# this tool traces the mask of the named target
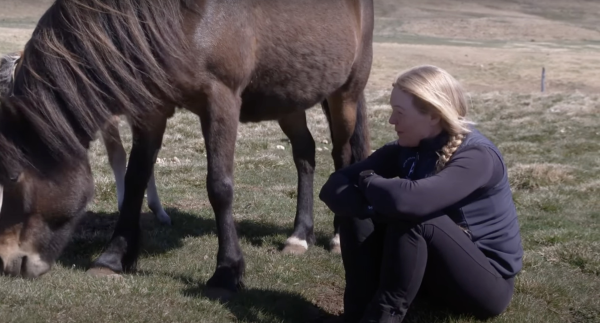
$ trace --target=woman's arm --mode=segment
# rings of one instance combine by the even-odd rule
[[[474,146],[456,153],[444,169],[437,174],[427,178],[418,180],[410,180],[398,178],[387,179],[377,175],[366,178],[358,185],[375,211],[389,217],[396,217],[408,220],[418,220],[418,218],[438,212],[458,202],[476,190],[485,186],[492,180],[497,181],[504,171],[500,158],[490,148]]]
[[[357,187],[358,181],[358,174],[363,170],[371,169],[376,170],[378,174],[383,175],[388,174],[394,171],[393,166],[397,156],[398,147],[394,145],[386,145],[377,150],[366,159],[339,170],[333,173],[321,189],[319,197],[336,215],[366,217],[372,213],[372,210],[368,208],[368,204],[363,194]]]

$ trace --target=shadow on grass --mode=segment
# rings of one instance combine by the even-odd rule
[[[172,226],[166,226],[159,223],[152,213],[143,213],[140,222],[142,233],[142,247],[141,254],[152,255],[165,253],[183,246],[183,239],[190,237],[200,237],[206,235],[214,235],[216,240],[216,224],[214,218],[208,218],[171,208],[166,210],[172,220]],[[86,271],[91,261],[101,253],[110,241],[118,219],[119,213],[93,212],[87,212],[84,216],[58,261],[62,265]],[[236,221],[238,236],[244,239],[254,246],[261,246],[265,245],[265,240],[269,240],[266,244],[273,244],[272,240],[266,238],[278,235],[289,236],[293,230],[292,226],[282,226],[266,222],[246,220]],[[324,235],[317,234],[317,245],[327,249],[329,238]],[[283,243],[273,243],[280,250],[284,247]]]
[[[455,322],[468,317],[467,321],[482,322],[486,321],[479,321],[470,316],[462,315],[453,311],[448,307],[433,302],[421,295],[418,295],[411,305],[402,323],[428,323]]]
[[[236,221],[238,235],[242,238],[245,238],[247,242],[254,246],[260,247],[273,242],[271,241],[265,242],[266,238],[278,235],[282,235],[288,238],[293,232],[293,225],[291,222],[289,225],[283,226],[271,223],[265,222],[246,220]],[[329,236],[321,232],[316,232],[315,235],[316,240],[314,246],[329,250],[329,242],[333,235]],[[278,242],[272,246],[274,246],[281,250],[285,247],[284,242]],[[333,225],[330,230],[333,231]]]
[[[341,318],[328,312],[312,303],[301,295],[293,292],[246,288],[240,292],[227,302],[222,303],[239,321],[246,322],[280,322],[325,323],[342,323]],[[205,284],[194,284],[189,280],[182,277],[180,279],[189,285],[193,284],[193,287],[189,287],[182,291],[184,296],[197,298],[205,298],[204,292],[205,288]]]
[[[222,303],[239,321],[246,322],[297,322],[320,323],[344,323],[342,315],[335,315],[317,306],[299,294],[291,292],[248,288],[241,291],[227,302]],[[407,323],[428,323],[445,322],[465,319],[480,322],[472,317],[453,312],[450,308],[442,306],[438,303],[433,303],[423,296],[418,296],[409,309],[403,321]],[[189,286],[194,285],[183,290],[182,294],[188,297],[205,298],[205,284],[197,283],[183,277],[179,278]]]
[[[172,217],[172,226],[162,225],[157,221],[152,213],[142,213],[140,224],[142,231],[142,249],[140,253],[152,255],[164,253],[174,249],[180,248],[183,244],[182,239],[191,236],[196,237],[216,233],[214,218],[210,220],[188,213],[179,211],[175,209],[167,209],[167,213]],[[93,259],[101,253],[107,245],[111,238],[120,213],[92,212],[87,212],[82,219],[67,246],[57,261],[66,266],[86,270]]]
[[[248,288],[241,291],[230,301],[223,304],[239,321],[254,322],[300,322],[323,323],[342,323],[341,318],[317,306],[299,294],[291,292]],[[215,219],[205,218],[189,213],[170,208],[167,212],[171,215],[173,222],[172,226],[162,226],[150,212],[142,215],[141,226],[143,233],[143,253],[147,255],[161,254],[183,246],[183,239],[190,237],[200,237],[208,234],[216,236]],[[101,253],[112,236],[118,217],[118,213],[100,213],[88,212],[82,220],[71,241],[58,261],[64,266],[86,271],[93,258]],[[242,220],[237,223],[239,235],[253,245],[262,246],[266,237],[282,234],[286,236],[292,231],[291,227],[284,227],[270,223]],[[404,322],[445,322],[449,316],[448,311],[439,311],[417,300],[409,311]],[[204,297],[205,285],[184,277],[179,277],[188,287],[181,292],[188,297]],[[317,244],[327,245],[329,240],[325,235],[317,235]],[[150,275],[155,274],[138,270],[137,275]],[[334,308],[339,308],[340,299],[336,299]]]

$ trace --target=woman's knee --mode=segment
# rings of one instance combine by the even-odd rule
[[[489,319],[500,315],[505,312],[509,305],[512,299],[514,292],[514,278],[506,280],[508,287],[502,295],[498,295],[498,297],[492,299],[488,299],[489,301],[481,307],[478,317],[482,319]]]

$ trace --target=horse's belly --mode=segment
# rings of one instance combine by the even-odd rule
[[[242,108],[240,120],[249,121],[275,120],[286,114],[296,111],[310,108],[324,100],[338,90],[349,80],[353,66],[353,54],[351,50],[346,51],[338,50],[329,51],[325,50],[318,51],[314,49],[303,52],[301,48],[295,48],[295,54],[288,54],[293,51],[287,51],[287,55],[272,53],[258,62],[250,80],[242,94]]]
[[[301,105],[306,105],[318,98],[329,95],[347,82],[354,67],[356,51],[354,39],[346,35],[345,39],[339,39],[335,42],[327,38],[319,39],[311,42],[307,40],[273,45],[266,48],[261,48],[249,83],[247,88],[253,92],[263,93],[267,96],[285,98]]]
[[[239,118],[241,122],[259,122],[269,120],[277,120],[286,115],[299,111],[305,110],[312,107],[326,98],[322,96],[310,95],[306,93],[296,93],[295,95],[282,93],[251,93],[245,92],[242,96],[242,104]]]

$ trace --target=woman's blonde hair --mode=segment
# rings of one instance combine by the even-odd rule
[[[436,166],[436,172],[440,171],[450,159],[452,155],[459,147],[468,132],[470,132],[469,125],[474,123],[466,119],[468,108],[468,100],[465,92],[461,84],[451,75],[446,71],[438,67],[430,65],[423,65],[414,67],[400,74],[395,81],[393,86],[413,96],[413,103],[417,109],[423,113],[427,113],[439,116],[441,120],[442,127],[450,136],[448,143],[443,147]]]

